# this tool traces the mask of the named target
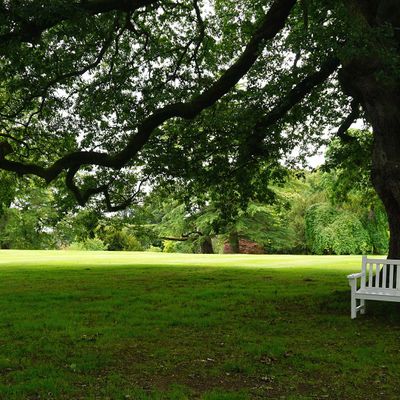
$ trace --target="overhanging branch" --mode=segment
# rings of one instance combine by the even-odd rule
[[[198,237],[204,236],[204,234],[200,231],[196,230],[194,231],[182,234],[182,236],[181,237],[167,236],[162,236],[158,237],[162,240],[179,241],[187,241],[189,240],[191,236],[195,235]]]
[[[114,11],[132,12],[146,6],[158,4],[159,0],[82,0],[81,2],[69,5],[68,10],[60,6],[60,10],[55,10],[51,17],[44,18],[40,15],[32,15],[30,19],[25,19],[19,16],[17,11],[10,6],[9,8],[4,6],[0,7],[0,15],[10,20],[10,26],[12,21],[17,27],[6,34],[0,35],[0,46],[12,42],[35,42],[42,34],[42,33],[64,21],[71,20],[77,16],[84,14],[89,16]]]
[[[268,128],[276,123],[288,113],[294,106],[302,101],[314,88],[327,80],[332,73],[336,71],[340,64],[340,60],[335,57],[330,57],[322,63],[317,71],[305,77],[277,102],[275,106],[268,112],[261,116],[254,127],[252,136],[250,137],[247,150],[245,149],[244,158],[250,155],[255,156],[263,156],[262,143],[268,133]],[[245,163],[251,162],[251,160],[246,160]]]
[[[331,57],[324,61],[318,70],[304,78],[296,85],[277,103],[275,107],[271,110],[262,118],[261,123],[262,127],[267,127],[273,125],[287,113],[292,108],[301,101],[317,86],[325,82],[334,71],[336,71],[340,64],[340,60],[335,57]]]
[[[355,139],[347,133],[348,129],[351,127],[352,123],[356,121],[359,117],[360,113],[360,105],[358,101],[359,100],[353,99],[351,103],[351,111],[350,113],[345,119],[340,126],[337,132],[337,135],[344,143],[348,143]]]
[[[93,189],[85,192],[85,195],[78,194],[73,179],[80,167],[84,165],[93,165],[117,169],[121,168],[129,161],[134,158],[147,142],[154,130],[170,119],[178,117],[186,119],[193,119],[205,109],[211,106],[231,90],[250,69],[261,53],[267,41],[273,39],[283,28],[290,12],[297,0],[276,0],[266,14],[239,58],[212,85],[190,101],[185,103],[180,102],[168,105],[157,110],[145,119],[138,128],[136,134],[132,134],[125,148],[114,154],[90,151],[82,151],[71,153],[61,158],[48,168],[33,164],[26,164],[16,161],[0,159],[0,168],[20,174],[34,174],[50,182],[60,175],[63,171],[67,170],[67,185],[78,198],[79,202],[85,204],[91,195],[101,192],[100,188]]]

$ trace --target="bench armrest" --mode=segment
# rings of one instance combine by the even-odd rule
[[[348,275],[347,277],[350,281],[350,279],[355,279],[359,278],[363,276],[363,274],[361,271],[360,273],[356,273]]]

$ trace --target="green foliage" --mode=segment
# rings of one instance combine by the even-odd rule
[[[363,220],[363,224],[368,232],[370,238],[372,243],[373,249],[373,254],[387,254],[388,251],[389,235],[388,225],[386,213],[383,206],[379,201],[375,205],[370,208],[369,212],[364,215]]]
[[[98,233],[102,239],[108,250],[113,251],[139,251],[143,250],[141,244],[137,238],[130,233],[127,228],[123,228],[116,226],[111,225],[107,225],[102,228]]]
[[[305,216],[306,234],[307,244],[313,254],[364,254],[372,252],[373,248],[368,232],[356,215],[348,211],[341,211],[326,203],[318,203],[309,207]]]
[[[151,247],[147,247],[144,251],[149,252],[162,252],[162,249],[159,247],[153,246],[149,246]]]
[[[102,240],[96,237],[94,238],[89,238],[85,240],[82,242],[74,242],[70,244],[67,248],[69,250],[75,250],[96,251],[102,251],[107,250],[107,247]]]
[[[327,179],[325,183],[326,188],[331,201],[336,202],[343,202],[355,191],[363,194],[366,199],[376,196],[371,184],[371,180],[370,176],[371,170],[372,142],[372,132],[365,130],[350,129],[347,133],[349,140],[346,142],[336,139],[332,140],[329,145],[326,152],[326,160],[322,169],[330,173],[325,175]]]
[[[160,249],[161,241],[158,236],[154,229],[154,225],[145,221],[148,223],[142,223],[141,221],[137,221],[137,223],[131,223],[131,221],[127,221],[127,225],[126,227],[129,234],[136,238],[139,244],[142,249],[155,248]]]
[[[107,187],[106,203],[124,201],[136,193],[138,204],[147,193],[144,182],[154,188],[178,189],[180,197],[164,220],[166,234],[187,237],[195,252],[207,238],[229,231],[236,224],[242,235],[261,243],[270,251],[306,251],[304,212],[311,204],[298,198],[287,199],[287,208],[278,203],[273,207],[266,206],[275,200],[270,185],[281,181],[287,172],[280,160],[296,149],[302,150],[300,156],[287,161],[298,168],[305,155],[325,141],[321,133],[326,126],[338,126],[349,109],[349,88],[344,92],[335,74],[319,83],[306,97],[302,95],[327,57],[339,58],[345,69],[354,64],[358,72],[362,60],[366,59],[368,73],[390,87],[398,88],[399,54],[398,47],[399,5],[395,1],[383,0],[370,7],[353,2],[304,0],[296,3],[286,18],[276,25],[286,27],[272,37],[269,33],[254,57],[240,57],[244,48],[251,49],[263,35],[259,27],[273,1],[250,0],[189,1],[170,2],[54,1],[23,0],[4,2],[0,12],[0,76],[0,122],[2,138],[12,143],[13,150],[2,167],[42,175],[54,163],[62,168],[49,169],[64,177],[75,173],[75,184],[82,189]],[[373,230],[373,222],[356,210],[360,191],[371,185],[364,180],[364,188],[357,187],[347,190],[356,175],[368,176],[372,142],[369,134],[349,132],[353,139],[346,148],[336,141],[331,144],[329,158],[334,164],[336,177],[324,184],[323,191],[337,209],[355,213],[360,221],[368,226],[374,249],[384,249],[384,229]],[[74,210],[55,229],[59,246],[94,238],[102,216],[92,210]],[[39,238],[29,244],[29,234],[17,230],[17,225],[25,226],[28,232],[47,233],[39,218],[32,216],[18,222],[17,212],[11,212],[2,222],[4,246],[39,246]],[[150,231],[139,233],[121,228],[112,233],[103,233],[110,249],[136,249],[157,244]],[[8,177],[1,176],[0,217],[11,204],[13,190]],[[254,60],[254,65],[239,65],[225,73],[235,60]],[[93,190],[93,204],[99,200],[100,190]],[[13,234],[26,239],[11,245]],[[79,156],[70,154],[82,150],[82,165]]]
[[[307,245],[314,254],[332,254],[331,241],[330,234],[332,233],[330,228],[324,235],[322,231],[327,229],[328,226],[334,222],[337,212],[333,207],[325,203],[318,203],[309,207],[306,212],[305,219],[305,229]]]
[[[245,211],[239,214],[235,227],[240,237],[244,237],[261,245],[267,253],[285,252],[287,242],[290,234],[284,222],[284,215],[277,205],[259,204],[260,203],[251,202]]]
[[[38,185],[34,186],[32,182],[24,182],[26,186],[22,185],[16,186],[12,203],[7,205],[10,208],[4,208],[2,216],[0,213],[0,244],[2,248],[29,249],[40,249],[53,248],[57,247],[57,238],[53,236],[54,226],[60,218],[54,205],[54,199],[52,191]]]
[[[330,226],[330,227],[334,233],[332,247],[334,254],[362,254],[371,253],[373,250],[371,241],[368,233],[361,222],[357,217],[357,216],[349,212],[341,212]]]
[[[74,236],[78,241],[82,241],[90,238],[94,238],[96,234],[96,229],[102,217],[100,213],[96,210],[90,208],[86,208],[81,210],[76,213],[72,214],[70,218],[70,224],[72,227]]]
[[[163,252],[170,253],[194,253],[196,252],[192,241],[180,241],[164,240],[162,243],[163,248],[162,249]]]
[[[16,208],[9,208],[3,215],[3,228],[0,234],[1,246],[3,248],[18,249],[32,249],[53,248],[54,244],[51,240],[51,235],[41,230],[37,217],[33,212],[24,212]]]
[[[285,252],[299,254],[306,254],[310,251],[307,246],[305,216],[306,210],[313,204],[327,201],[325,190],[320,184],[320,178],[318,173],[311,173],[303,171],[292,171],[285,185],[276,188],[277,196],[282,204],[281,209],[284,214],[283,224],[285,225],[288,233],[284,244]]]
[[[241,209],[245,209],[249,201],[261,201],[266,202],[274,196],[268,184],[284,180],[287,171],[279,162],[279,151],[284,144],[273,132],[264,139],[253,137],[254,129],[260,114],[259,108],[254,102],[249,106],[248,93],[239,90],[234,96],[229,96],[190,122],[178,120],[165,124],[161,138],[152,137],[151,145],[145,155],[148,175],[157,172],[164,193],[170,188],[170,195],[177,199],[179,204],[185,204],[190,214],[199,213],[198,207],[205,213],[204,204],[212,204],[213,207],[207,207],[207,212],[217,209],[217,213],[205,215],[203,219],[213,219],[212,224],[214,231],[218,229],[218,225],[227,225],[237,216]],[[207,227],[212,226],[207,222]]]
[[[323,175],[323,182],[330,202],[340,208],[348,211],[356,215],[369,235],[373,254],[387,254],[389,235],[387,217],[382,203],[372,187],[370,175],[371,171],[372,133],[365,130],[350,129],[347,133],[348,137],[346,141],[333,140],[327,149],[326,162],[322,169],[329,172]]]
[[[371,187],[355,185],[345,197],[337,190],[341,179],[345,179],[345,170],[338,171],[333,169],[329,172],[288,171],[286,183],[271,187],[274,191],[274,201],[269,197],[264,201],[249,201],[245,209],[238,208],[236,217],[227,224],[221,224],[220,215],[223,211],[215,203],[206,202],[201,206],[189,207],[177,199],[164,199],[155,206],[154,211],[160,222],[154,224],[154,231],[165,237],[186,238],[186,241],[170,241],[165,243],[164,252],[197,252],[200,247],[200,241],[207,235],[212,238],[214,251],[221,252],[225,241],[234,233],[239,238],[247,239],[261,245],[267,253],[292,253],[339,254],[384,253],[388,243],[387,224],[383,207],[376,196],[371,196]]]
[[[234,195],[225,203],[221,204],[222,197],[215,197],[214,190],[206,191],[196,196],[189,196],[186,185],[174,187],[175,191],[171,193],[172,186],[156,187],[144,204],[130,208],[128,212],[105,216],[94,207],[72,210],[60,190],[43,188],[33,181],[3,190],[4,207],[0,219],[0,245],[5,248],[66,248],[129,251],[141,251],[149,248],[169,252],[193,253],[211,250],[204,243],[212,243],[215,252],[222,252],[224,241],[232,235],[255,242],[268,253],[305,253],[328,254],[382,253],[387,250],[388,236],[387,222],[383,206],[373,192],[366,172],[367,164],[353,164],[346,161],[353,151],[335,141],[328,150],[328,160],[332,160],[333,154],[341,154],[342,162],[337,161],[328,168],[328,172],[317,171],[312,173],[299,170],[286,171],[287,182],[258,190],[256,198],[243,203]],[[352,135],[357,139],[357,146],[368,146],[369,134],[352,130]],[[10,176],[4,176],[4,182],[11,185]]]
[[[177,242],[176,242],[169,240],[164,240],[163,243],[163,252],[169,253],[173,253],[178,252],[176,248]]]
[[[16,188],[16,181],[14,175],[1,170],[0,175],[0,218],[7,208],[9,208],[15,196]]]

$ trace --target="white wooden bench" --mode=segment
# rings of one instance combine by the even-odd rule
[[[351,319],[356,318],[358,310],[362,314],[366,312],[365,300],[372,300],[396,302],[400,302],[400,269],[396,269],[398,264],[400,267],[400,260],[380,259],[370,259],[363,255],[362,262],[362,268],[360,273],[348,275],[349,283],[351,287]],[[357,300],[361,301],[357,306]]]

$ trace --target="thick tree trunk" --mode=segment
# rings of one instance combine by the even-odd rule
[[[369,97],[364,104],[364,108],[373,127],[374,137],[374,141],[372,159],[372,181],[375,188],[385,207],[388,219],[390,232],[389,252],[388,258],[400,259],[400,87],[387,87],[371,80],[370,84],[374,83],[376,85],[375,90],[369,92]]]
[[[388,258],[400,259],[400,77],[398,72],[393,72],[396,68],[396,61],[392,61],[400,56],[400,32],[397,28],[400,23],[400,3],[396,0],[365,1],[359,0],[354,0],[350,2],[353,6],[348,10],[356,17],[363,16],[365,29],[393,25],[393,36],[387,39],[381,38],[376,40],[375,45],[370,44],[370,56],[357,57],[345,63],[339,76],[344,91],[359,101],[369,122],[373,128],[374,141],[372,159],[372,182],[385,207],[389,221],[390,237]],[[374,31],[370,30],[369,35]]]
[[[355,77],[354,68],[348,77],[352,76],[352,89],[358,88],[356,94],[362,105],[367,117],[373,128],[374,141],[373,146],[371,178],[373,185],[385,208],[388,218],[390,234],[388,259],[400,259],[400,85],[389,87],[378,82],[374,76]],[[397,287],[397,280],[398,266],[395,267],[393,279],[393,287]],[[380,274],[380,282],[383,282],[383,269]],[[389,284],[389,275],[386,279],[386,288]]]
[[[347,78],[343,79],[344,72],[341,80],[347,82],[347,89],[351,80],[351,92],[360,102],[373,129],[374,141],[372,159],[372,182],[385,207],[389,223],[390,237],[388,258],[400,259],[400,85],[385,85],[378,81],[375,73],[360,74],[356,75],[361,70],[353,66],[346,70]]]
[[[388,219],[390,234],[388,258],[400,259],[400,158],[400,144],[392,147],[398,151],[396,158],[392,153],[392,150],[387,148],[386,144],[382,147],[382,138],[375,133],[375,138],[372,171],[372,181],[375,188],[385,207]],[[400,136],[400,125],[398,131],[398,136]]]

